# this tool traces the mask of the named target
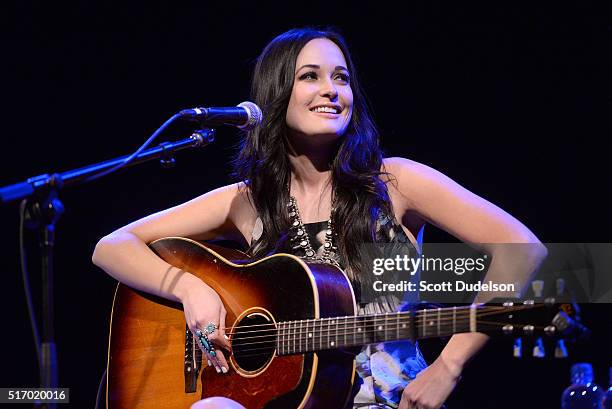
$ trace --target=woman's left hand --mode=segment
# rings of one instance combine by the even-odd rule
[[[443,405],[447,398],[453,390],[460,377],[461,369],[453,366],[446,362],[442,357],[438,357],[431,365],[418,374],[416,378],[404,389],[399,407],[399,409],[438,409]]]

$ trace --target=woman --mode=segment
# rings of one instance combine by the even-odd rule
[[[276,251],[291,252],[308,259],[317,258],[343,267],[356,288],[367,278],[360,263],[359,243],[376,241],[399,243],[415,253],[418,248],[417,238],[426,222],[433,223],[466,243],[540,243],[531,231],[509,214],[465,189],[432,168],[404,158],[382,158],[376,129],[368,113],[355,69],[343,39],[336,32],[297,28],[278,36],[264,50],[258,60],[252,83],[252,99],[264,110],[264,124],[247,134],[235,163],[236,175],[241,182],[214,190],[183,204],[131,223],[100,240],[93,256],[93,262],[124,284],[182,303],[189,328],[197,335],[211,322],[219,328],[208,337],[216,346],[229,347],[225,336],[225,310],[218,295],[197,277],[174,268],[153,254],[146,243],[165,236],[181,236],[201,240],[217,238],[233,239],[248,244],[248,253],[257,257]],[[453,389],[465,364],[484,344],[486,336],[475,333],[453,336],[438,358],[427,368],[416,346],[409,341],[367,346],[357,356],[359,379],[353,405],[359,407],[440,408]],[[400,307],[394,298],[360,304],[360,313],[395,310]],[[209,361],[220,372],[227,372],[230,366],[219,348],[215,357],[206,354]],[[544,254],[537,245],[530,259],[535,267]],[[530,271],[512,279],[524,283]],[[289,228],[295,221],[300,229]]]

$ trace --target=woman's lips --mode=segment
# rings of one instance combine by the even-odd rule
[[[318,116],[320,116],[328,118],[338,118],[340,115],[340,113],[319,112],[313,111],[309,111],[312,113]]]

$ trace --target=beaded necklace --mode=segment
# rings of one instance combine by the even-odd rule
[[[321,262],[333,265],[340,268],[339,264],[335,258],[337,251],[337,247],[334,242],[334,237],[338,235],[334,232],[332,219],[336,208],[332,207],[330,218],[327,222],[327,227],[323,246],[324,250],[322,255],[318,256],[312,246],[309,237],[300,217],[296,199],[291,195],[287,205],[291,222],[291,226],[290,230],[292,234],[291,240],[291,245],[294,250],[301,249],[304,253],[303,259],[309,262]]]

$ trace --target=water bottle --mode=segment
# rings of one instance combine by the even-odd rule
[[[610,367],[609,374],[609,382],[610,386],[606,393],[605,392],[602,404],[603,402],[603,408],[606,409],[612,409],[612,367]]]
[[[602,399],[604,394],[601,388],[593,382],[593,369],[590,363],[580,363],[572,366],[571,371],[571,380],[572,384],[564,390],[561,400],[561,405],[562,409],[602,409]]]

